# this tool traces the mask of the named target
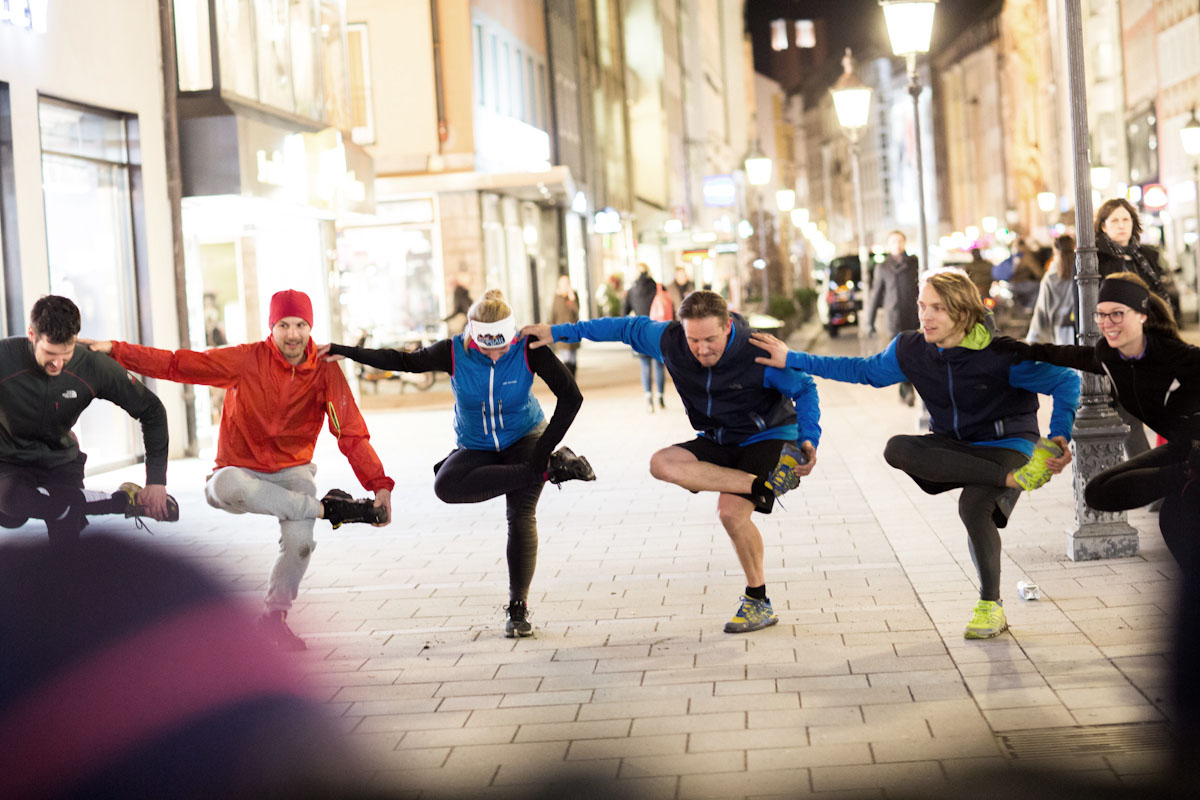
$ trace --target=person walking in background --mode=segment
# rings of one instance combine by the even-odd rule
[[[460,334],[464,330],[467,319],[467,314],[472,304],[472,299],[468,290],[469,275],[465,269],[461,269],[455,276],[450,313],[442,320],[447,323],[447,329],[450,336]]]
[[[173,521],[178,520],[178,505],[166,492],[168,445],[167,414],[160,400],[141,383],[130,379],[126,371],[110,358],[91,352],[77,337],[81,327],[81,314],[74,302],[64,296],[48,295],[33,303],[27,337],[0,339],[0,526],[16,529],[32,518],[44,520],[52,544],[77,544],[89,515],[120,514]],[[83,489],[86,457],[71,429],[85,409],[97,398],[111,401],[141,423],[145,450],[146,488],[130,483],[111,495]]]
[[[310,336],[313,315],[311,299],[303,292],[287,290],[273,294],[269,308],[270,333],[264,341],[203,351],[163,350],[117,341],[94,342],[91,349],[110,354],[122,367],[149,377],[226,388],[227,394],[220,423],[215,469],[206,481],[205,496],[210,506],[236,514],[264,514],[280,519],[279,551],[269,579],[259,628],[271,643],[282,650],[305,650],[307,644],[289,628],[286,620],[315,547],[315,519],[327,519],[335,528],[345,523],[389,524],[392,479],[387,476],[371,443],[368,430],[340,367],[320,362]],[[325,421],[364,488],[375,493],[375,499],[355,500],[347,493],[334,488],[318,501],[312,457],[320,430]]]
[[[622,289],[623,278],[621,274],[615,273],[608,276],[604,283],[596,291],[596,298],[599,311],[602,316],[616,317],[621,315],[625,294]]]
[[[993,279],[992,273],[994,265],[983,257],[980,248],[973,248],[970,252],[972,260],[963,267],[968,276],[979,290],[981,297],[985,302],[989,298]]]
[[[1022,312],[1028,312],[1032,311],[1043,275],[1043,270],[1037,262],[1032,244],[1025,240],[1019,240],[1013,256],[1013,270],[1010,282],[1012,288],[1015,306]]]
[[[746,587],[737,611],[723,629],[728,633],[744,633],[778,623],[766,591],[763,537],[751,518],[752,512],[771,513],[776,497],[794,488],[814,467],[820,434],[818,397],[813,379],[797,370],[765,368],[754,362],[756,351],[749,347],[750,329],[744,317],[729,311],[725,300],[712,291],[694,291],[679,305],[679,321],[655,321],[647,317],[603,318],[562,326],[532,325],[522,330],[541,347],[556,341],[621,341],[667,365],[696,435],[688,441],[662,448],[651,457],[650,475],[693,492],[719,492],[718,515],[745,573]]]
[[[964,631],[964,639],[995,638],[1009,627],[1000,594],[1001,540],[998,528],[1006,526],[1021,490],[1035,490],[1068,465],[1072,457],[1067,447],[1079,394],[1080,379],[1074,371],[1044,364],[1020,363],[1011,353],[995,349],[987,321],[987,312],[972,281],[962,270],[947,269],[924,273],[918,302],[921,330],[901,334],[882,352],[868,358],[818,356],[802,352],[789,352],[785,343],[768,334],[755,334],[751,341],[770,354],[757,362],[774,367],[790,366],[827,379],[883,387],[910,378],[929,410],[932,433],[921,435],[900,435],[889,438],[883,454],[888,464],[906,473],[925,493],[934,494],[961,488],[957,510],[968,535],[968,547],[980,580],[979,600]],[[1048,439],[1040,437],[1037,393],[1054,396]]]
[[[1075,262],[1075,239],[1069,234],[1062,234],[1056,238],[1053,244],[1053,255],[1041,283],[1026,339],[1032,343],[1074,344],[1076,335],[1075,317],[1076,293],[1076,283],[1073,278]]]
[[[874,272],[872,295],[866,318],[868,333],[873,336],[876,330],[875,319],[879,309],[884,308],[889,341],[903,332],[918,329],[917,303],[919,267],[917,257],[906,253],[906,237],[901,231],[893,230],[887,238],[888,255]],[[910,406],[915,405],[915,392],[910,382],[904,381],[899,384],[899,394],[901,401]]]
[[[528,595],[535,568],[538,543],[536,507],[546,481],[557,484],[570,480],[595,480],[595,474],[586,459],[565,448],[555,451],[582,405],[582,397],[571,374],[550,350],[533,349],[528,341],[518,337],[512,311],[499,290],[490,290],[469,309],[467,331],[411,353],[397,350],[353,348],[335,344],[321,347],[318,354],[329,354],[328,360],[346,357],[379,369],[416,373],[439,371],[449,373],[455,400],[453,419],[458,448],[435,466],[434,493],[445,503],[476,503],[505,495],[507,512],[509,591],[506,628],[507,638],[532,636],[533,630],[528,620]],[[534,375],[541,378],[556,396],[555,410],[548,425],[532,389]]]
[[[687,270],[682,266],[677,266],[674,271],[674,277],[672,282],[666,286],[673,304],[673,309],[678,309],[683,300],[689,293],[695,289],[695,286],[688,276]]]
[[[1101,278],[1119,272],[1132,272],[1142,278],[1151,292],[1171,306],[1171,299],[1163,280],[1157,251],[1140,243],[1142,228],[1137,210],[1125,198],[1112,198],[1100,205],[1095,217],[1097,264]],[[1118,398],[1114,403],[1114,408],[1130,430],[1125,439],[1124,446],[1127,458],[1132,459],[1151,449],[1142,422],[1125,408]]]
[[[579,301],[576,293],[571,286],[570,279],[568,275],[560,275],[557,284],[556,292],[552,302],[550,314],[550,325],[575,323],[579,321]],[[564,343],[556,345],[555,350],[560,356],[561,362],[566,366],[572,377],[576,376],[578,343]]]
[[[628,316],[632,313],[637,316],[649,316],[660,287],[651,275],[648,264],[639,263],[639,275],[625,295],[622,316]],[[638,353],[641,360],[641,380],[648,413],[653,413],[656,406],[665,410],[665,402],[663,396],[665,385],[665,371],[662,362],[646,354]]]

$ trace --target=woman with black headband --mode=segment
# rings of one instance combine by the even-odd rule
[[[1101,284],[1095,317],[1102,335],[1094,346],[1031,344],[1001,337],[993,342],[993,347],[1011,350],[1026,360],[1036,360],[1109,376],[1116,400],[1131,414],[1167,439],[1167,444],[1144,452],[1095,476],[1084,489],[1087,504],[1098,511],[1118,511],[1141,507],[1161,498],[1160,528],[1168,548],[1180,564],[1191,564],[1200,522],[1184,508],[1196,502],[1200,485],[1200,448],[1200,349],[1182,341],[1169,308],[1160,296],[1152,293],[1143,279],[1130,271],[1109,274]]]
[[[586,459],[565,448],[550,452],[562,439],[583,402],[573,376],[549,348],[529,349],[528,339],[518,336],[512,311],[499,290],[490,290],[470,307],[465,332],[410,353],[391,349],[370,349],[331,344],[320,349],[332,359],[343,357],[380,369],[416,373],[435,371],[448,372],[455,399],[456,450],[435,466],[434,493],[446,503],[478,503],[503,495],[507,502],[508,538],[507,552],[510,586],[506,637],[513,638],[533,635],[528,619],[527,598],[535,566],[537,546],[536,505],[546,481],[557,484],[569,480],[595,480],[595,474]],[[532,392],[533,375],[540,377],[558,398],[549,424]]]

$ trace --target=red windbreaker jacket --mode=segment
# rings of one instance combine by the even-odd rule
[[[323,421],[328,416],[328,426],[364,488],[373,491],[394,488],[369,440],[369,433],[342,371],[335,364],[317,360],[315,344],[309,341],[304,361],[294,366],[285,359],[270,336],[265,341],[198,352],[187,350],[171,351],[114,341],[111,356],[128,370],[149,377],[227,389],[221,420],[216,467],[235,466],[268,473],[310,462]]]

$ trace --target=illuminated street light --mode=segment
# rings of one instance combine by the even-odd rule
[[[795,227],[802,228],[805,224],[809,222],[809,212],[807,208],[793,208],[790,213],[792,223]]]
[[[867,242],[860,179],[859,136],[869,119],[869,111],[872,92],[854,73],[854,61],[851,48],[847,47],[842,62],[843,72],[831,91],[838,119],[850,142],[853,190],[855,203],[860,272],[865,302],[870,303],[870,290],[869,249]],[[873,320],[867,320],[865,325],[860,322],[858,329],[861,353],[866,354],[866,340],[868,329],[873,328]]]
[[[920,101],[921,87],[916,66],[917,56],[929,50],[934,15],[937,0],[920,0],[913,2],[902,0],[879,0],[883,9],[894,55],[905,57],[909,81],[909,92],[913,99],[914,122],[914,142],[916,154],[919,224],[920,269],[928,269],[928,240],[925,203],[923,158],[920,131]]]

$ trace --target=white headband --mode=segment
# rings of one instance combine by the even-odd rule
[[[509,316],[495,322],[488,323],[475,320],[470,320],[469,326],[470,336],[478,347],[492,349],[506,346],[512,342],[516,334],[516,325],[511,312]]]

